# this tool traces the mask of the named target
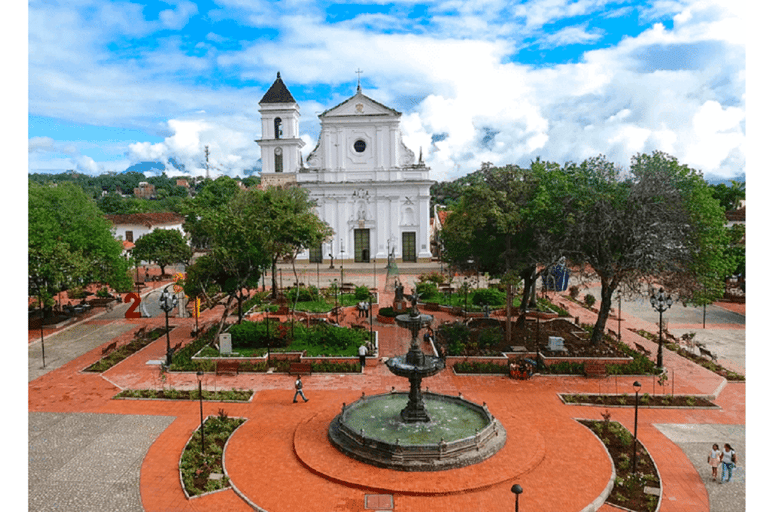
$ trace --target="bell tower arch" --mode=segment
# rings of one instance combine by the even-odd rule
[[[261,119],[262,135],[260,139],[256,140],[261,150],[262,166],[262,183],[267,184],[281,185],[287,182],[295,182],[295,175],[300,166],[301,158],[300,150],[305,145],[299,136],[299,126],[300,108],[282,80],[278,71],[276,80],[267,91],[259,103]]]

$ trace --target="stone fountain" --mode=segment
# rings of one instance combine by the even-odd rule
[[[388,393],[366,397],[364,393],[359,400],[349,405],[343,403],[341,412],[331,423],[328,434],[330,442],[343,453],[358,460],[377,466],[406,471],[432,471],[456,468],[480,462],[491,456],[504,446],[507,432],[489,411],[485,403],[481,406],[464,398],[421,391],[422,379],[435,375],[445,368],[445,360],[424,354],[420,347],[418,332],[433,320],[433,316],[420,313],[416,305],[418,298],[414,291],[410,312],[396,316],[396,322],[411,332],[410,348],[407,354],[387,359],[386,366],[393,374],[409,379],[410,389],[408,394],[392,391]]]

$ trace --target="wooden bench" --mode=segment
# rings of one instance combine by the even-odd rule
[[[311,375],[311,363],[307,362],[290,362],[289,373],[291,375],[304,374]]]
[[[117,345],[117,342],[112,342],[106,347],[102,349],[102,356],[103,356],[116,349]]]
[[[240,361],[218,361],[216,364],[216,375],[228,373],[234,373],[236,376],[239,372]]]

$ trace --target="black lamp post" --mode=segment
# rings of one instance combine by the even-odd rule
[[[519,495],[523,492],[523,488],[518,484],[514,484],[511,489],[511,492],[515,494],[515,512],[519,512]]]
[[[175,295],[168,293],[168,287],[173,285],[168,285],[163,290],[159,300],[161,309],[165,312],[166,334],[167,342],[166,363],[166,367],[170,367],[172,362],[172,351],[170,343],[169,330],[169,324],[168,320],[170,311],[177,305],[177,299]]]
[[[637,473],[636,472],[637,446],[637,434],[638,412],[638,408],[639,392],[641,388],[641,384],[636,380],[633,384],[636,396],[635,405],[634,428],[633,455],[633,474]]]
[[[373,324],[372,305],[372,301],[373,295],[369,293],[369,297],[368,312],[370,320],[370,338],[372,344],[374,342],[373,333]]]
[[[622,296],[621,291],[619,291],[618,296],[619,309],[618,324],[618,338],[620,342],[621,340],[621,302]]]
[[[340,323],[339,322],[339,317],[338,296],[338,282],[335,278],[333,282],[334,287],[335,299],[336,320],[336,324]]]
[[[673,298],[664,292],[663,288],[659,288],[658,292],[651,294],[650,299],[650,303],[655,310],[659,312],[659,342],[657,358],[657,366],[662,369],[663,363],[662,348],[663,344],[662,339],[662,333],[663,327],[662,318],[663,312],[670,308],[673,302]]]
[[[205,455],[205,437],[204,428],[203,405],[202,388],[201,384],[202,382],[203,372],[198,370],[197,374],[198,384],[199,397],[200,407],[200,427],[202,439],[202,454]]]

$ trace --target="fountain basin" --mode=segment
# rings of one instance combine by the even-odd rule
[[[386,365],[390,372],[398,376],[410,379],[414,377],[423,378],[434,375],[441,371],[445,368],[445,364],[444,360],[434,356],[423,356],[423,363],[419,365],[415,365],[407,362],[407,355],[402,355],[387,359]]]
[[[436,471],[458,468],[478,463],[490,457],[503,447],[506,440],[506,432],[501,424],[493,417],[485,406],[457,397],[425,392],[423,396],[424,404],[432,421],[424,423],[406,423],[401,420],[400,412],[409,399],[407,393],[390,393],[365,397],[343,408],[342,413],[336,416],[329,427],[328,436],[332,444],[343,453],[355,459],[375,466],[404,471]]]

